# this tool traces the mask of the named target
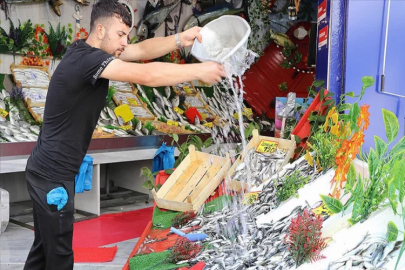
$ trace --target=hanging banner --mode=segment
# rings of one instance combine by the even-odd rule
[[[321,50],[327,48],[328,38],[328,25],[326,25],[326,26],[319,30],[318,37],[318,50]]]
[[[318,6],[318,23],[324,19],[326,18],[327,5],[327,1],[325,0],[319,5]]]

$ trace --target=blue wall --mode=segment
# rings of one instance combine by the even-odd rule
[[[382,73],[383,53],[385,34],[385,22],[387,10],[386,0],[377,1],[361,0],[351,1],[347,0],[348,4],[347,33],[345,89],[346,92],[354,91],[359,94],[362,84],[360,79],[364,76],[371,76],[375,78],[376,82],[372,87],[368,89],[360,104],[370,104],[370,125],[366,133],[365,143],[363,147],[365,151],[374,146],[374,140],[373,136],[376,135],[386,140],[381,109],[384,108],[389,110],[396,114],[399,119],[400,125],[399,138],[405,135],[404,129],[405,115],[405,99],[394,97],[379,93],[381,81],[380,77]],[[398,32],[395,36],[391,34],[391,29],[400,25],[405,26],[405,16],[395,16],[395,10],[405,10],[405,1],[391,1],[391,21],[394,20],[390,25],[388,48],[386,67],[386,82],[385,91],[405,95],[405,62],[399,62],[394,60],[399,59],[405,59],[404,40],[404,32],[402,27],[402,34]],[[403,8],[399,9],[401,3]],[[394,47],[401,48],[400,50]]]

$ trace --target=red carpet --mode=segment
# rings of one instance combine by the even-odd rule
[[[73,246],[74,248],[83,247],[89,248],[90,247],[98,247],[131,239],[140,237],[146,226],[152,218],[153,211],[153,207],[133,211],[114,214],[106,214],[94,219],[74,223]]]
[[[74,253],[74,263],[94,262],[94,263],[99,262],[108,262],[113,260],[117,251],[117,246],[112,246],[114,247],[96,248],[75,248],[73,249]]]

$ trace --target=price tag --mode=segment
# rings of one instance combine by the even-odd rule
[[[330,216],[334,215],[333,214],[333,212],[330,212],[328,208],[327,208],[323,202],[322,201],[321,205],[312,210],[312,211],[315,215],[319,215],[324,218]]]
[[[123,125],[125,126],[121,126],[118,128],[128,131],[126,130],[130,130],[133,128],[129,125]]]
[[[3,116],[1,117],[6,118],[7,117],[9,113],[6,111],[0,108],[0,116]]]
[[[183,90],[188,94],[192,94],[192,91],[190,87],[188,86],[183,86]]]
[[[249,204],[253,204],[254,202],[258,200],[259,194],[259,192],[250,192],[252,193],[248,193],[244,194],[243,203],[245,205]]]
[[[257,148],[256,147],[256,152],[265,153],[270,154],[276,151],[278,144],[278,142],[271,141],[267,140],[261,140],[261,141]]]
[[[233,116],[237,121],[239,119],[239,115],[236,111],[236,114],[235,112]]]
[[[207,115],[203,113],[201,113],[201,117],[204,119],[208,118],[207,117]]]
[[[252,109],[250,108],[245,108],[243,114],[249,118],[249,117],[253,115]]]
[[[183,110],[177,107],[176,108],[175,106],[174,111],[182,115],[184,112]]]
[[[203,126],[205,126],[209,128],[212,128],[213,127],[213,123],[211,122],[207,122],[209,123],[204,123]]]
[[[138,106],[139,105],[136,99],[131,98],[127,97],[128,102],[133,105]]]
[[[167,120],[167,125],[173,126],[177,126],[175,127],[179,126],[179,123],[175,121],[169,120]]]

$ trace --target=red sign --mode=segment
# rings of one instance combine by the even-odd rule
[[[328,25],[325,26],[325,27],[319,30],[318,39],[318,50],[319,50],[323,47],[327,45],[328,39]]]
[[[318,7],[318,23],[322,20],[326,18],[327,2],[327,0],[324,0]]]

